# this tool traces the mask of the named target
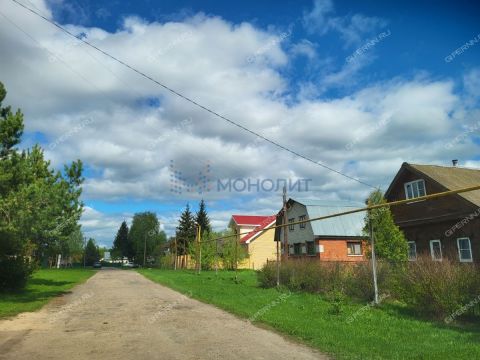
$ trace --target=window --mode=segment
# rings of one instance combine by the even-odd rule
[[[293,218],[291,218],[287,221],[290,223],[289,226],[289,231],[294,231],[294,225],[291,223],[293,223],[295,219]]]
[[[416,245],[415,241],[408,241],[408,260],[413,261],[417,259],[416,246]]]
[[[347,255],[352,256],[357,256],[362,255],[362,247],[360,242],[347,242]]]
[[[426,196],[425,185],[423,178],[419,180],[412,181],[404,184],[406,196],[406,199],[413,199],[422,196]]]
[[[307,254],[310,255],[315,255],[316,253],[315,249],[315,245],[314,241],[308,241],[307,243],[306,241],[307,250]]]
[[[303,221],[306,220],[306,215],[303,215],[299,216],[299,221]],[[299,224],[300,229],[305,229],[306,227],[306,223],[303,223]]]
[[[432,259],[436,261],[442,261],[442,255],[441,244],[440,240],[431,240],[430,243],[430,247]]]
[[[297,255],[301,255],[301,245],[303,244],[299,243],[295,243],[294,246],[294,254]]]
[[[459,254],[459,260],[462,262],[473,262],[472,255],[470,239],[468,238],[458,238],[457,241],[458,250]]]

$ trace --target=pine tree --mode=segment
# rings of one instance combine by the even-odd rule
[[[365,216],[365,226],[363,230],[364,234],[369,236],[370,232],[370,227],[369,222],[371,221],[375,244],[375,252],[378,257],[382,259],[396,261],[403,261],[407,260],[408,254],[408,245],[403,233],[395,223],[391,212],[388,207],[384,207],[372,210]],[[370,206],[371,205],[382,204],[386,202],[384,198],[383,193],[379,190],[374,190],[369,196],[366,203]]]
[[[188,253],[188,249],[190,245],[194,241],[195,237],[195,220],[190,210],[189,203],[186,207],[179,220],[179,224],[177,228],[176,235],[177,241],[178,255],[184,255]]]
[[[202,232],[210,233],[211,231],[210,219],[209,218],[206,210],[206,206],[204,201],[203,198],[200,202],[198,212],[196,213],[195,222],[201,226]]]

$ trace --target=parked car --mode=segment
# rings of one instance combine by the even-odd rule
[[[132,262],[127,262],[129,263],[125,263],[121,266],[128,268],[138,268],[138,265]]]
[[[102,268],[102,264],[101,263],[97,261],[98,262],[94,262],[93,267],[94,268]]]

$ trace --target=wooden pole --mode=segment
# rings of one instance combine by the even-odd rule
[[[237,236],[235,240],[235,275],[235,279],[237,282],[238,278],[238,250],[239,238],[240,236],[238,232],[237,231]]]
[[[218,275],[218,242],[216,239],[215,244],[215,274]]]
[[[374,281],[374,302],[377,306],[379,303],[378,288],[377,277],[376,260],[375,249],[374,238],[373,227],[371,219],[371,211],[369,211],[369,217],[370,237],[371,241],[372,259],[373,283]]]
[[[283,191],[283,222],[284,228],[283,226],[284,240],[284,256],[285,260],[288,260],[289,254],[288,234],[287,223],[287,194],[286,186],[284,186]]]
[[[177,270],[177,258],[178,254],[177,243],[177,239],[175,235],[174,242],[174,250],[175,248],[174,257],[174,270]]]
[[[201,234],[202,234],[201,230],[201,226],[199,223],[198,228],[198,237],[199,255],[198,272],[199,275],[201,271],[201,261],[202,257],[201,240]]]
[[[280,240],[279,238],[277,242],[276,240],[276,278],[276,284],[278,288],[280,285],[280,255],[279,246]]]

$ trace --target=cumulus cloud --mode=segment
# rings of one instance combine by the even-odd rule
[[[81,157],[91,171],[84,185],[84,199],[87,204],[96,200],[124,202],[149,200],[181,206],[205,197],[211,209],[210,217],[217,228],[224,226],[233,212],[273,214],[279,209],[280,195],[272,192],[254,193],[217,191],[217,182],[235,179],[312,179],[308,197],[361,200],[368,194],[368,188],[296,157],[178,98],[75,40],[9,2],[2,2],[0,10],[32,37],[34,41],[7,22],[0,22],[0,41],[3,45],[0,55],[1,80],[8,89],[7,102],[25,111],[26,131],[42,133],[45,138],[46,155],[56,167]],[[282,34],[264,30],[247,23],[234,24],[219,17],[194,14],[179,20],[151,22],[128,16],[114,33],[84,25],[68,25],[69,30],[197,101],[286,146],[375,186],[386,186],[402,161],[429,163],[447,161],[455,157],[471,160],[479,147],[469,137],[449,148],[444,147],[461,130],[461,125],[472,123],[472,112],[450,79],[423,77],[399,78],[379,83],[366,84],[344,96],[333,98],[321,98],[322,85],[353,82],[354,64],[324,76],[324,84],[314,84],[293,102],[289,93],[291,80],[282,71],[293,57],[300,55],[315,58],[316,45],[307,41],[296,42],[287,52],[282,43],[275,40]],[[314,10],[305,17],[307,23],[342,34],[347,44],[357,42],[354,34],[366,34],[383,25],[381,20],[359,16],[334,17],[331,1],[316,1]],[[86,231],[105,242],[111,241],[121,221],[133,215],[128,213],[103,213],[89,205],[82,219]],[[184,191],[180,194],[172,192],[172,166],[193,184],[210,167],[208,178],[213,188],[202,193]],[[170,209],[158,214],[170,235],[175,229],[178,212]],[[473,89],[476,77],[471,72],[465,76],[465,87]],[[52,10],[40,0],[33,3],[52,17]]]

